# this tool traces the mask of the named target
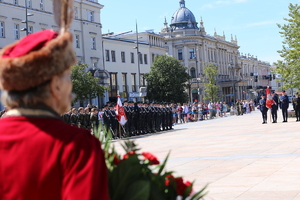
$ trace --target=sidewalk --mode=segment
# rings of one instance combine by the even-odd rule
[[[174,131],[170,131],[158,134],[149,135],[136,139],[137,143],[144,151],[148,151],[159,157],[162,161],[171,149],[171,155],[167,165],[167,169],[175,171],[177,175],[184,176],[184,180],[196,180],[195,185],[197,191],[206,184],[209,183],[207,200],[229,200],[233,199],[242,200],[279,200],[300,199],[300,122],[295,122],[295,118],[289,119],[289,123],[282,123],[281,113],[279,112],[278,124],[273,124],[268,121],[268,124],[262,124],[261,113],[257,111],[253,113],[240,116],[231,116],[210,120],[188,123],[175,126]],[[121,148],[119,142],[115,142],[117,150],[121,153]]]

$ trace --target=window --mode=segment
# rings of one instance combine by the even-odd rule
[[[91,37],[91,49],[97,50],[96,49],[96,38],[95,37]]]
[[[131,52],[130,54],[131,56],[131,63],[134,63],[134,53]]]
[[[106,61],[110,61],[110,57],[109,50],[105,50],[106,60]]]
[[[278,83],[278,87],[281,87],[281,83]]]
[[[194,59],[195,58],[194,49],[189,49],[190,59]]]
[[[121,52],[121,59],[122,63],[125,63],[125,52]]]
[[[14,0],[13,3],[16,5],[18,5],[18,0]]]
[[[77,19],[78,19],[78,8],[76,7],[74,7],[74,18]]]
[[[117,85],[117,74],[115,73],[111,73],[111,85]]]
[[[28,26],[28,32],[29,34],[33,33],[33,27],[32,26]]]
[[[87,19],[88,21],[92,21],[93,23],[94,19],[94,11],[87,10]]]
[[[190,70],[190,75],[192,78],[196,78],[196,72],[194,67],[193,66]]]
[[[117,95],[118,88],[117,81],[117,73],[111,73],[110,76],[110,96],[112,97],[116,97]]]
[[[155,54],[152,54],[152,64],[155,60]]]
[[[20,24],[14,24],[14,37],[15,39],[19,39],[20,38],[19,25]]]
[[[179,49],[178,52],[178,60],[183,60],[183,56],[182,49]]]
[[[28,4],[26,4],[28,8],[31,8],[32,7],[31,0],[26,0],[26,3]]]
[[[111,51],[111,54],[112,62],[116,62],[115,51]]]
[[[132,92],[136,92],[136,74],[131,74],[132,88]]]
[[[0,22],[0,37],[3,37],[1,38],[5,37],[5,33],[4,35],[5,31],[4,26],[4,22]]]
[[[143,54],[139,53],[139,60],[140,64],[143,64]]]
[[[147,58],[147,54],[144,54],[144,64],[148,64]]]
[[[44,1],[42,0],[40,0],[40,10],[44,10]]]
[[[76,48],[80,48],[80,40],[79,35],[75,35],[75,40]]]
[[[123,92],[127,92],[128,88],[127,90],[127,74],[126,73],[122,73],[122,80],[123,88]]]

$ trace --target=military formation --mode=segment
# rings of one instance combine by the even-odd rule
[[[103,105],[102,111],[98,114],[98,108],[92,108],[86,107],[84,110],[82,106],[77,110],[74,108],[61,116],[64,121],[74,126],[77,126],[81,128],[90,129],[98,128],[99,124],[103,123],[104,130],[110,131],[114,139],[122,137],[128,137],[169,130],[171,130],[173,125],[173,114],[172,109],[169,105],[165,103],[161,104],[155,103],[147,103],[128,101],[130,102],[125,101],[123,106],[127,120],[127,123],[123,126],[120,125],[116,117],[115,104],[108,102],[104,107]]]

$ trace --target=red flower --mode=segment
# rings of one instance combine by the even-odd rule
[[[160,163],[157,158],[158,157],[156,157],[152,154],[148,152],[143,152],[142,154],[145,158],[145,160],[149,160],[151,166],[152,165],[156,165]]]
[[[190,186],[191,186],[192,183],[188,181],[184,183],[182,178],[180,177],[178,178],[176,178],[174,179],[176,183],[176,190],[178,195],[182,196],[187,188]]]
[[[123,159],[127,159],[130,155],[135,155],[137,153],[135,151],[131,151],[129,152],[123,156]]]
[[[165,185],[168,186],[169,186],[171,180],[174,180],[174,176],[170,174],[166,176]]]
[[[115,165],[118,165],[121,161],[115,153],[114,156],[114,160],[113,161]]]

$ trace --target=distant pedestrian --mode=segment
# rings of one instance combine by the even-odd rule
[[[268,108],[266,106],[266,98],[264,94],[261,95],[261,100],[259,101],[260,109],[260,110],[262,114],[263,123],[261,124],[267,124],[267,114]]]

